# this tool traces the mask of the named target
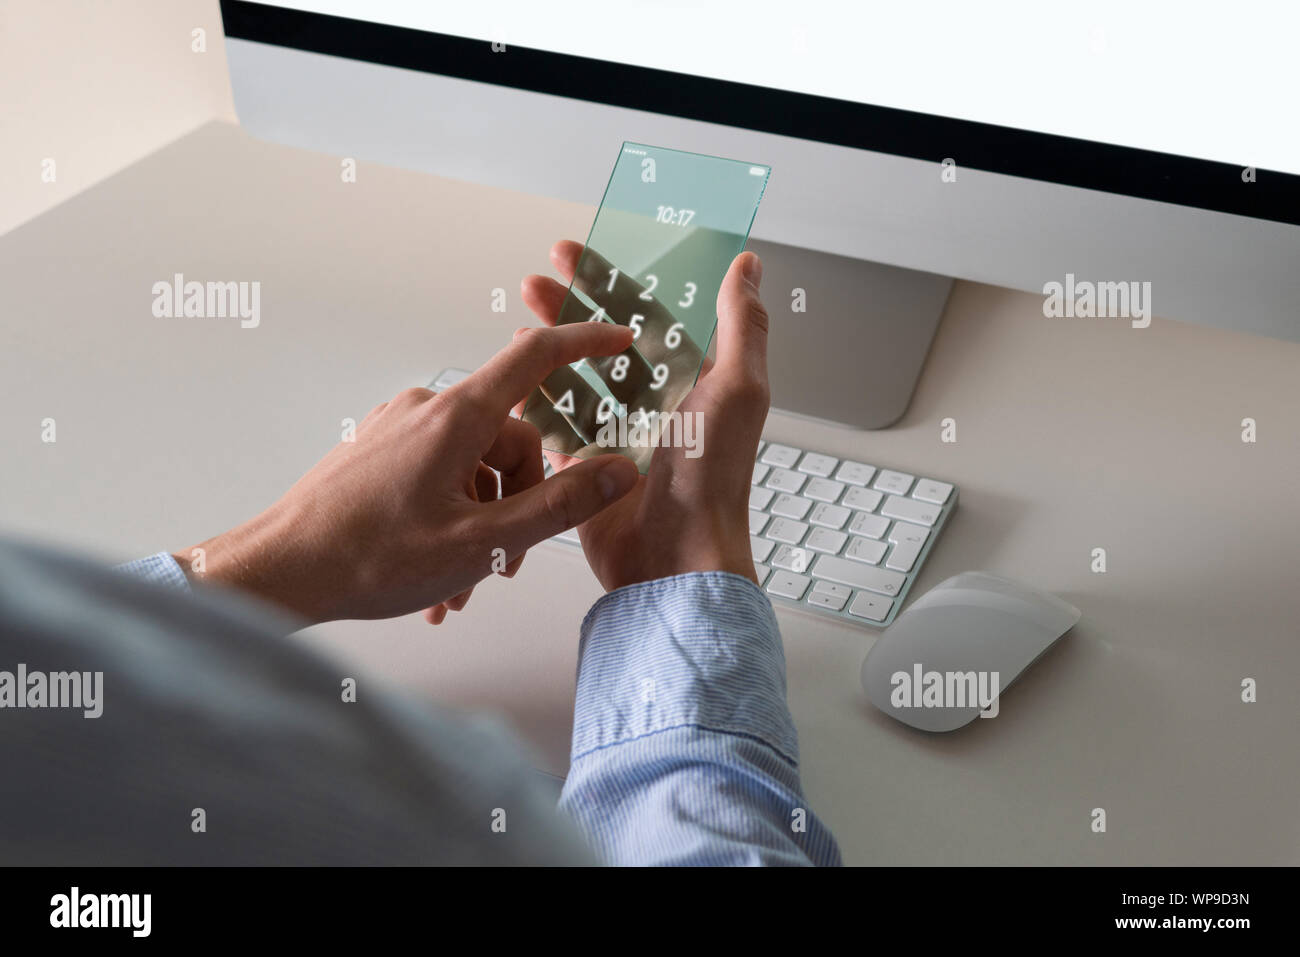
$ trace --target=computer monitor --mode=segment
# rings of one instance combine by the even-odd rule
[[[221,0],[234,96],[240,122],[255,135],[278,142],[596,205],[620,143],[629,140],[763,162],[773,174],[750,239],[765,261],[764,295],[773,316],[770,369],[774,407],[863,428],[888,426],[904,413],[954,277],[1026,290],[1044,296],[1044,318],[1121,310],[1103,321],[1127,321],[1127,310],[1300,341],[1300,138],[1295,131],[1290,72],[1300,7],[1282,0],[1236,12],[1200,2],[981,3],[786,2],[696,3],[650,0],[459,4],[413,0],[283,0],[275,5]],[[1087,308],[1061,298],[1087,286],[1098,294]]]

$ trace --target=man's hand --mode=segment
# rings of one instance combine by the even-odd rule
[[[639,479],[634,492],[581,525],[579,532],[588,561],[606,589],[687,572],[721,570],[755,578],[748,526],[748,499],[754,461],[769,402],[766,360],[768,316],[757,295],[762,266],[756,254],[745,252],[734,260],[718,295],[717,363],[705,366],[698,383],[676,410],[694,415],[700,457],[688,459],[685,448],[664,446],[654,448],[647,475]],[[563,284],[542,276],[528,276],[521,285],[525,301],[547,326],[556,327],[567,289]],[[583,249],[579,243],[561,242],[552,249],[551,260],[566,281],[572,280]],[[576,458],[548,453],[562,475],[585,464]],[[606,323],[574,323],[598,326]]]
[[[286,607],[313,622],[345,618],[386,618],[424,609],[433,624],[466,603],[473,585],[505,564],[504,574],[512,576],[530,546],[589,519],[633,488],[639,476],[633,463],[619,455],[600,455],[543,482],[540,436],[534,427],[509,416],[510,410],[556,369],[586,357],[615,355],[630,346],[632,331],[606,323],[582,323],[561,327],[523,330],[480,370],[442,394],[412,388],[371,411],[358,428],[355,441],[338,445],[262,516],[202,544],[205,571],[195,572],[190,549],[174,556],[192,578],[236,586]]]
[[[544,448],[582,459],[616,450],[633,459],[643,472],[649,465],[655,446],[602,444],[596,438],[602,424],[624,408],[630,425],[644,422],[647,412],[676,409],[695,384],[698,372],[707,367],[706,355],[673,313],[639,282],[618,270],[594,250],[576,246],[579,255],[572,286],[590,298],[606,316],[629,325],[635,333],[634,345],[618,355],[589,363],[611,391],[604,400],[582,375],[567,366],[556,370],[543,383],[520,417],[539,428]],[[590,312],[577,297],[565,297],[555,317],[548,312],[542,318],[551,326],[591,320]],[[573,412],[556,411],[563,396]]]

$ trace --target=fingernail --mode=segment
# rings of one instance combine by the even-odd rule
[[[751,253],[747,256],[744,268],[744,275],[747,280],[757,288],[760,284],[762,275],[762,266],[761,261],[756,254]]]

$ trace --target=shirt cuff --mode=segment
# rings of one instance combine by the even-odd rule
[[[797,766],[797,736],[786,702],[785,660],[776,619],[770,601],[752,580],[729,572],[698,572],[636,584],[615,590],[602,597],[585,617],[581,632],[572,753],[573,761],[595,750],[674,728],[694,728],[749,737],[764,743],[792,765]]]
[[[189,591],[190,587],[188,580],[172,555],[164,551],[159,553],[115,566],[118,571],[124,572],[144,582],[182,590]]]

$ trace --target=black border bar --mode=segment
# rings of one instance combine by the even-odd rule
[[[318,944],[333,954],[354,941],[372,945],[403,936],[441,942],[454,932],[495,943],[521,932],[535,936],[566,916],[585,940],[605,940],[643,927],[668,947],[681,946],[684,912],[720,919],[735,911],[735,901],[779,899],[795,901],[774,923],[814,931],[849,920],[861,936],[911,939],[921,952],[934,953],[938,944],[1044,943],[1128,937],[1131,947],[1184,947],[1191,939],[1212,940],[1221,953],[1276,939],[1294,924],[1294,870],[1290,868],[909,868],[827,871],[584,869],[459,869],[453,874],[402,868],[108,868],[0,869],[0,917],[7,944],[83,946],[135,944],[146,939],[166,948],[201,942],[207,948],[293,941],[297,952]],[[129,927],[54,926],[61,895],[69,913],[73,886],[79,899],[104,894],[150,894],[150,935],[136,939]],[[730,944],[755,936],[769,942],[775,919],[741,912],[738,919],[695,920],[689,931],[692,942],[713,931]],[[860,913],[799,904],[824,900],[827,894],[861,900]],[[1192,929],[1182,922],[1207,919],[1216,927]],[[1152,903],[1125,903],[1125,895],[1149,899]],[[1215,903],[1192,902],[1208,892]],[[585,902],[575,917],[572,901]]]

